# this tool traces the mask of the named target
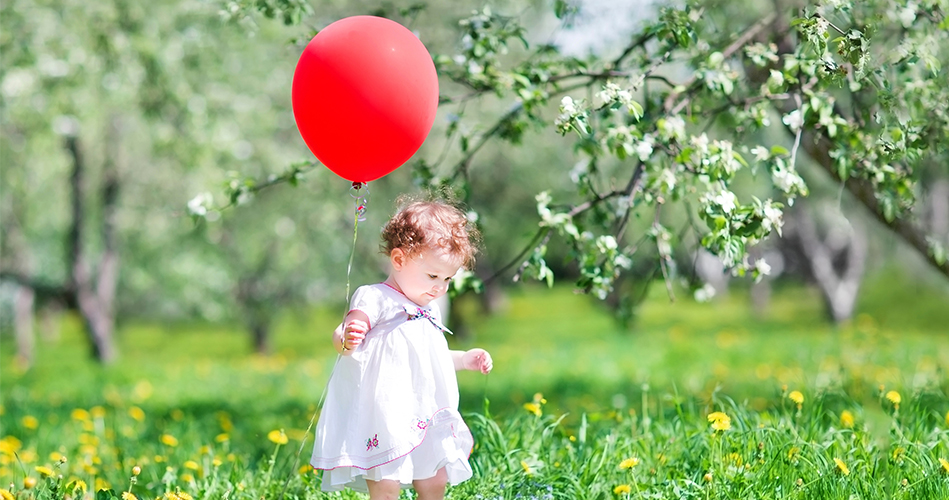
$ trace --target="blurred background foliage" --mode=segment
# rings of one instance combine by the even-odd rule
[[[551,125],[559,110],[549,102],[522,121],[494,122],[497,118],[526,100],[476,86],[454,66],[452,56],[472,50],[471,25],[481,19],[496,23],[498,65],[514,64],[548,43],[578,67],[613,58],[637,27],[660,14],[659,6],[646,2],[585,2],[505,1],[486,6],[455,2],[231,1],[88,2],[11,0],[2,5],[0,89],[3,119],[0,149],[2,282],[0,290],[4,395],[31,376],[10,366],[81,363],[75,329],[108,331],[112,317],[117,339],[92,339],[93,354],[106,361],[145,357],[166,340],[183,358],[218,347],[228,353],[287,353],[287,341],[299,355],[321,352],[320,332],[328,332],[345,301],[346,267],[352,243],[352,203],[347,182],[314,164],[293,123],[289,88],[298,54],[317,30],[342,16],[367,13],[391,17],[418,33],[440,66],[443,102],[428,141],[409,165],[372,184],[367,221],[361,222],[351,282],[358,285],[385,276],[376,236],[400,194],[447,185],[476,212],[486,240],[476,273],[488,284],[485,294],[456,299],[452,319],[465,342],[520,338],[518,291],[509,280],[537,235],[537,192],[549,191],[554,200],[577,199],[571,174],[582,160],[579,145],[563,139]],[[670,318],[691,314],[725,319],[734,305],[748,300],[766,330],[792,324],[768,341],[799,342],[805,329],[844,342],[844,334],[904,313],[909,319],[891,324],[895,336],[904,324],[943,347],[949,330],[942,306],[949,301],[949,285],[918,252],[899,242],[817,166],[802,158],[797,165],[812,194],[798,203],[799,214],[831,215],[823,218],[785,215],[791,222],[784,238],[772,238],[753,251],[772,262],[773,276],[756,285],[723,272],[721,263],[701,250],[690,224],[697,206],[671,206],[661,214],[666,227],[686,227],[674,254],[661,256],[660,245],[645,247],[602,304],[557,291],[539,309],[583,317],[607,307],[600,326],[559,324],[566,329],[549,348],[597,341],[599,328],[622,335],[697,335],[701,319],[684,328],[657,319],[655,309]],[[916,172],[919,194],[916,215],[930,222],[933,236],[949,242],[946,164],[928,163]],[[737,5],[705,1],[700,12],[729,36],[768,12],[770,2]],[[578,279],[575,248],[553,238],[544,261],[559,279]],[[638,357],[616,361],[625,384],[637,385],[662,364],[637,366]],[[771,190],[761,178],[749,175],[735,179],[733,190],[746,196]],[[633,213],[627,238],[632,245],[654,225],[650,213]],[[573,363],[565,349],[541,357],[563,360],[524,375],[535,378]],[[600,158],[599,170],[614,182],[629,166],[615,158]],[[693,62],[682,60],[663,68],[663,79],[685,80]],[[199,331],[213,340],[196,349],[175,343],[184,331]],[[830,298],[835,288],[853,291],[850,307],[837,314]],[[471,150],[494,123],[510,127],[471,157]],[[543,384],[573,394],[589,387],[551,379]],[[535,333],[523,350],[538,350],[545,334]],[[706,375],[728,364],[696,363]],[[326,376],[325,364],[310,367],[312,377]],[[808,250],[824,248],[824,268]],[[592,357],[576,366],[611,366]],[[826,285],[822,269],[831,269],[837,281]],[[702,376],[688,391],[708,389]],[[689,359],[673,352],[665,362]],[[712,301],[708,306],[692,304],[693,298]]]

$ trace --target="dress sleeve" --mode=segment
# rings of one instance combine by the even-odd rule
[[[367,286],[358,287],[353,295],[350,304],[349,311],[358,310],[366,314],[370,322],[369,327],[370,329],[379,323],[383,315],[385,305],[384,296],[381,291],[372,286]]]

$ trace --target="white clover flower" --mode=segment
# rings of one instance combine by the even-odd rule
[[[782,118],[782,122],[789,127],[792,131],[796,132],[802,128],[804,124],[804,120],[803,115],[800,109],[797,109],[786,115]]]

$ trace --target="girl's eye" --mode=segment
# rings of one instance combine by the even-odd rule
[[[445,282],[451,282],[452,280],[452,278],[450,277],[446,277],[445,280]]]
[[[437,275],[434,275],[430,274],[427,276],[431,279],[437,279]]]

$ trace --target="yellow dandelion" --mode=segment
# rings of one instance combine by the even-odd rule
[[[141,467],[137,466],[133,466],[132,470],[131,471],[133,476],[138,476],[141,472]]]
[[[633,457],[629,457],[629,458],[622,460],[619,465],[620,469],[627,470],[637,466],[640,462],[639,458]]]
[[[133,406],[128,409],[128,415],[133,419],[139,422],[145,421],[145,413],[139,406]]]
[[[31,476],[27,476],[29,477],[25,477],[23,481],[23,485],[24,489],[31,489],[36,486],[37,482],[37,479]]]
[[[183,463],[185,468],[197,471],[200,467],[198,463],[197,462],[192,460],[189,460]]]
[[[841,426],[845,428],[853,428],[855,421],[854,416],[849,410],[845,410],[841,412],[840,419]]]
[[[54,451],[49,454],[49,459],[54,462],[64,463],[68,460],[67,459],[62,453]]]
[[[5,500],[15,500],[15,498],[10,491],[9,491],[5,489],[0,489],[0,499]]]
[[[801,451],[799,447],[791,447],[788,451],[787,457],[789,461],[794,461],[796,458],[799,452]]]
[[[711,472],[707,472],[703,477],[703,480],[706,482],[712,482],[713,478],[713,476]]]
[[[520,463],[521,466],[524,471],[528,476],[532,475],[532,471],[529,465],[526,461],[522,460]]]
[[[21,421],[22,426],[27,429],[34,430],[38,428],[39,422],[37,418],[31,415],[27,415],[22,418]]]
[[[945,416],[945,423],[948,428],[949,426],[949,412],[948,410]]]
[[[574,435],[570,435],[569,437],[569,441],[574,442],[577,440],[576,436]]]
[[[221,443],[228,441],[229,441],[229,435],[226,433],[221,433],[216,436],[215,439],[216,442]]]
[[[885,398],[892,403],[894,407],[898,409],[901,402],[901,395],[896,391],[892,390],[886,393]]]
[[[725,413],[721,412],[712,412],[707,417],[713,430],[723,432],[731,428],[730,418]]]
[[[537,392],[533,397],[533,401],[538,404],[542,405],[547,403],[547,400],[543,397],[542,393]]]
[[[630,485],[628,484],[619,484],[621,485],[617,485],[613,490],[613,493],[617,495],[626,494],[627,494],[631,493],[632,489]]]
[[[298,473],[302,475],[309,473],[315,469],[312,466],[307,464],[302,466],[298,469]]]
[[[126,491],[122,493],[122,500],[138,500],[136,496],[133,493]]]
[[[536,403],[531,402],[529,403],[524,403],[523,407],[527,412],[532,414],[538,417],[542,416],[542,411],[540,405]]]
[[[221,459],[216,457],[212,460],[212,465],[215,467],[219,467],[223,463]]]
[[[949,474],[949,460],[940,457],[938,460],[940,464],[943,473],[948,474]]]
[[[797,405],[800,406],[804,403],[804,398],[803,394],[799,391],[795,390],[788,394],[788,398]]]
[[[191,473],[185,473],[181,475],[181,477],[182,481],[187,482],[194,482],[195,478],[194,477]]]
[[[49,477],[53,475],[54,471],[48,467],[44,466],[36,466],[34,469],[44,477]]]
[[[288,439],[283,429],[278,430],[273,430],[268,433],[268,438],[270,441],[279,445],[288,444]]]
[[[176,447],[178,444],[178,439],[172,435],[168,434],[163,434],[160,439],[163,444],[170,447]]]
[[[96,478],[95,481],[95,485],[96,491],[112,489],[112,487],[110,483],[104,479],[100,478]]]
[[[70,483],[72,486],[72,491],[74,494],[78,491],[81,493],[85,493],[88,489],[87,483],[81,479],[77,479]],[[68,490],[68,485],[67,488]]]
[[[902,457],[902,456],[905,452],[905,448],[901,447],[897,447],[893,450],[892,455],[892,460],[895,461],[900,461]]]
[[[78,408],[71,411],[71,418],[78,421],[82,422],[90,420],[90,415],[88,411],[84,409]]]
[[[836,468],[838,472],[845,476],[849,475],[850,473],[849,467],[847,465],[842,459],[836,457],[833,459],[836,465]]]
[[[101,406],[94,406],[94,407],[90,409],[90,413],[91,417],[96,418],[103,418],[106,414],[106,410]]]

